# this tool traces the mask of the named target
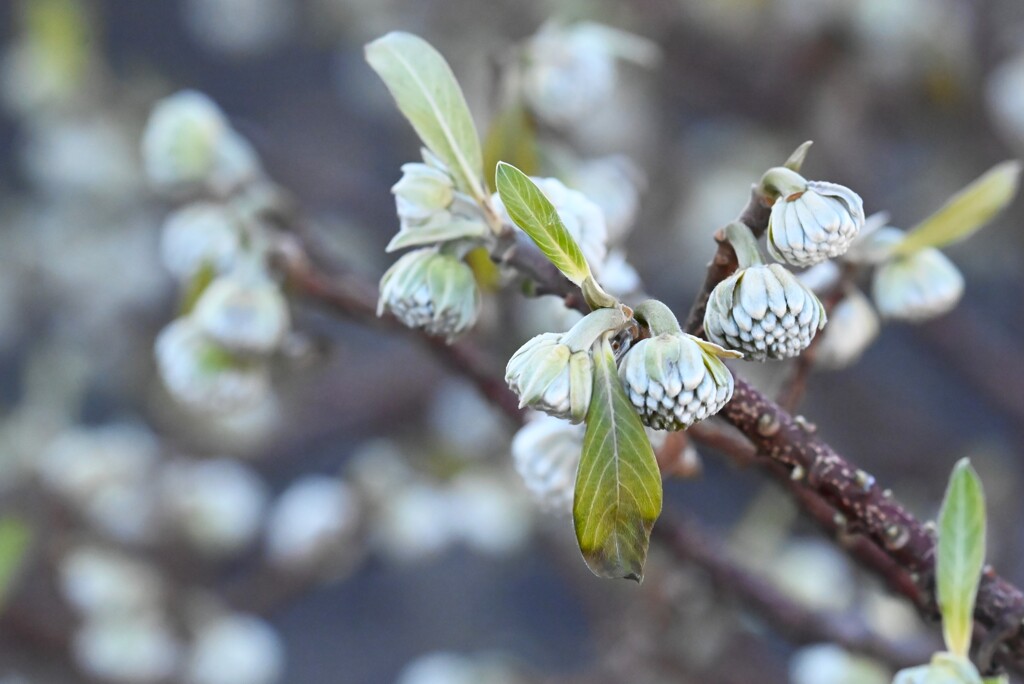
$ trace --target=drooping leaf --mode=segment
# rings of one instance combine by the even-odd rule
[[[479,201],[485,197],[481,146],[474,122],[463,93],[450,67],[442,55],[422,38],[405,32],[392,32],[366,45],[365,52],[367,61],[385,83],[403,114],[412,125],[424,144],[449,167],[457,187]]]
[[[536,129],[527,109],[521,103],[514,103],[503,109],[493,120],[485,138],[483,150],[484,158],[484,168],[496,168],[497,164],[503,160],[515,166],[528,175],[537,175],[540,169],[539,155],[537,146]]]
[[[504,162],[498,162],[496,173],[496,187],[508,213],[515,224],[527,234],[554,265],[573,283],[580,286],[590,275],[590,268],[579,246],[562,222],[554,206],[530,178],[516,167]]]
[[[985,556],[986,515],[983,490],[979,478],[967,459],[962,459],[955,466],[949,482],[939,517],[937,560],[937,593],[946,644],[952,654],[967,658],[972,634],[974,605]]]
[[[14,517],[0,518],[0,608],[1,610],[10,591],[13,580],[22,562],[30,540],[30,530],[24,522]]]
[[[611,346],[606,335],[594,345],[594,384],[591,402],[587,416],[583,450],[576,478],[573,509],[574,524],[580,549],[589,568],[598,576],[641,580],[652,528],[662,509],[662,481],[654,453],[643,427],[620,382]]]
[[[894,255],[904,255],[928,247],[940,247],[965,239],[982,227],[1011,202],[1018,189],[1022,164],[1015,160],[998,164],[950,198],[940,209],[908,232],[905,238],[894,249]]]

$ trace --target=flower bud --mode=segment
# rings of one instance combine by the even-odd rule
[[[285,652],[281,638],[272,626],[259,617],[242,613],[217,615],[197,629],[191,651],[188,657],[184,681],[188,684],[273,684],[280,681],[285,667]]]
[[[269,389],[269,379],[264,366],[236,358],[227,350],[211,341],[191,318],[180,318],[167,326],[159,335],[155,343],[155,353],[158,370],[165,385],[174,398],[197,409],[227,412],[252,406],[265,397]]]
[[[435,213],[448,209],[454,198],[454,182],[451,176],[444,171],[428,164],[415,162],[402,165],[403,176],[391,189],[396,199],[397,212],[404,226],[406,222],[416,224],[428,221]]]
[[[683,333],[667,332],[637,342],[625,355],[619,367],[619,375],[630,399],[645,425],[660,430],[681,430],[718,412],[731,397],[734,387],[732,375],[718,356],[728,354],[725,350]]]
[[[961,298],[964,287],[963,276],[951,261],[935,248],[925,248],[907,255],[896,257],[878,266],[874,273],[872,290],[873,298],[880,314],[886,318],[918,322],[944,314],[951,310]]]
[[[578,423],[584,420],[590,401],[592,390],[592,361],[589,349],[573,352],[562,340],[562,333],[541,333],[527,342],[511,357],[506,370],[506,380],[510,387],[520,398],[520,408],[527,405],[551,415]]]
[[[142,143],[143,160],[150,180],[157,188],[172,191],[195,190],[205,185],[219,192],[229,191],[258,174],[259,163],[250,145],[231,128],[219,107],[208,97],[196,91],[182,91],[157,103],[147,124]]]
[[[799,355],[810,343],[817,331],[825,326],[826,314],[823,306],[816,296],[780,264],[756,265],[738,271],[717,285],[709,298],[704,320],[704,328],[709,340],[723,347],[742,351],[748,359],[759,361],[790,358]]]
[[[772,206],[767,231],[767,248],[775,259],[797,266],[810,266],[844,254],[863,226],[865,219],[862,200],[855,192],[841,185],[819,181],[804,181],[786,189],[793,191],[778,198]],[[803,181],[796,173],[789,173]]]
[[[604,215],[600,207],[583,194],[567,187],[556,178],[540,178],[531,178],[555,208],[566,229],[576,241],[595,275],[599,274],[607,256],[608,233]],[[513,224],[499,195],[495,193],[492,197],[495,209],[507,224]]]
[[[290,318],[286,301],[278,286],[259,268],[242,268],[228,275],[222,276],[213,281],[200,297],[193,312],[193,317],[200,330],[214,342],[233,352],[252,354],[264,354],[272,352],[280,346],[290,326]]]
[[[480,293],[472,271],[466,264],[454,256],[440,252],[437,248],[421,248],[403,255],[383,276],[380,285],[380,296],[377,312],[378,316],[389,310],[407,327],[424,329],[429,334],[444,337],[450,342],[475,324],[480,308]]]
[[[597,309],[586,316],[565,333],[543,333],[526,342],[509,360],[506,370],[506,383],[520,398],[520,408],[527,405],[556,417],[579,423],[583,421],[589,407],[593,385],[593,363],[590,348],[600,336],[622,327],[626,322],[624,314],[619,309]]]
[[[512,441],[511,450],[514,466],[527,488],[543,509],[569,514],[572,507],[576,474],[581,455],[585,428],[548,415],[537,413],[517,432]]]
[[[226,272],[233,264],[239,251],[240,226],[229,208],[224,205],[208,202],[201,202],[186,206],[169,215],[164,224],[161,236],[160,253],[163,264],[177,279],[185,281],[193,277],[204,267],[210,266],[216,274]]]
[[[846,295],[833,309],[828,322],[815,349],[814,362],[816,366],[827,369],[840,369],[855,363],[879,334],[880,324],[878,317],[866,296],[856,289],[851,289]]]

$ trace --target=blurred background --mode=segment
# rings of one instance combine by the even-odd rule
[[[238,379],[239,406],[166,388],[154,354],[154,340],[179,314],[194,282],[175,274],[165,219],[182,203],[147,180],[140,143],[154,103],[184,88],[206,93],[258,156],[263,173],[295,200],[318,258],[374,283],[395,258],[382,250],[399,226],[390,189],[420,145],[362,55],[362,45],[392,29],[410,30],[430,40],[452,63],[482,133],[511,110],[543,151],[536,171],[558,176],[600,204],[618,249],[623,292],[643,288],[685,314],[713,250],[711,232],[738,215],[754,182],[807,138],[815,141],[803,173],[857,189],[868,213],[889,211],[892,225],[910,228],[992,164],[1024,153],[1024,6],[1017,0],[533,0],[9,0],[0,7],[0,575],[0,683],[101,682],[452,684],[475,682],[888,682],[888,664],[859,661],[832,647],[793,646],[712,585],[702,571],[654,551],[644,585],[597,580],[579,560],[569,518],[541,507],[514,468],[509,447],[517,426],[415,340],[345,320],[288,293],[289,333],[255,379]],[[922,519],[935,515],[952,463],[970,455],[988,489],[992,564],[1017,584],[1024,582],[1021,484],[1024,476],[1024,202],[1018,200],[985,231],[945,251],[966,277],[966,293],[955,311],[921,325],[887,324],[858,362],[810,378],[805,411],[828,441],[883,482]],[[794,511],[782,491],[699,445],[701,473],[666,482],[666,504],[698,521],[742,563],[806,605],[861,619],[886,638],[936,644],[937,630],[863,574]],[[495,374],[527,336],[568,323],[557,303],[490,294],[474,339],[491,354]],[[566,31],[583,20],[626,31],[610,69],[600,54],[551,90],[530,91],[530,70],[555,69],[579,57]],[[784,383],[788,366],[742,364],[739,371],[770,391]],[[498,155],[530,155],[506,140]]]

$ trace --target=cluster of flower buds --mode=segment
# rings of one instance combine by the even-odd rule
[[[276,234],[260,214],[277,193],[263,176],[258,159],[246,141],[231,128],[222,112],[207,96],[186,90],[156,104],[143,138],[143,154],[150,181],[157,190],[180,197],[206,196],[176,210],[165,220],[160,247],[163,264],[178,279],[185,293],[182,316],[166,327],[155,344],[157,366],[168,390],[177,400],[198,409],[228,412],[255,405],[269,393],[269,359],[282,345],[290,329],[290,314],[283,292],[266,267],[267,253]]]
[[[778,264],[763,264],[752,234],[743,223],[733,223],[727,229],[727,235],[739,257],[740,269],[717,285],[709,296],[704,321],[704,330],[709,340],[724,347],[741,351],[747,358],[757,361],[795,357],[808,347],[818,330],[824,327],[826,320],[825,310],[819,299],[790,272]]]
[[[473,272],[464,260],[465,255],[474,248],[485,244],[491,233],[478,204],[471,198],[458,191],[453,178],[445,164],[424,148],[424,163],[414,162],[402,165],[403,177],[392,187],[401,228],[388,245],[387,252],[415,246],[420,248],[403,255],[381,278],[378,315],[390,312],[407,327],[420,329],[451,342],[474,325],[479,315],[480,291]]]

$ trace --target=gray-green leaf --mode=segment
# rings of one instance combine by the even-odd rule
[[[496,188],[512,221],[527,234],[547,257],[570,281],[579,286],[590,276],[590,268],[578,244],[565,227],[551,202],[529,177],[517,168],[505,162],[499,162],[496,172]]]
[[[425,145],[447,165],[458,187],[480,202],[487,195],[483,182],[483,165],[480,141],[464,95],[450,67],[441,54],[428,43],[417,36],[402,32],[392,32],[366,45],[365,52],[367,61],[385,83],[403,114],[412,125]]]
[[[943,619],[943,629],[947,647],[954,655],[966,658],[971,640],[975,600],[985,556],[986,516],[983,490],[979,478],[967,459],[963,459],[956,464],[950,479],[940,514],[937,556],[937,590],[939,606]]]
[[[573,514],[578,543],[587,565],[597,576],[641,580],[652,528],[662,509],[662,482],[656,459],[644,429],[621,384],[610,344],[606,335],[594,344],[594,384],[583,448],[575,486]]]
[[[409,247],[432,244],[466,238],[478,238],[484,236],[488,231],[487,225],[480,221],[444,216],[420,226],[409,228],[404,228],[394,236],[384,251],[390,252]]]
[[[998,164],[950,198],[940,209],[908,232],[905,238],[894,249],[894,255],[904,255],[928,247],[940,247],[965,239],[982,227],[1011,202],[1018,189],[1021,170],[1021,162],[1014,160]]]

